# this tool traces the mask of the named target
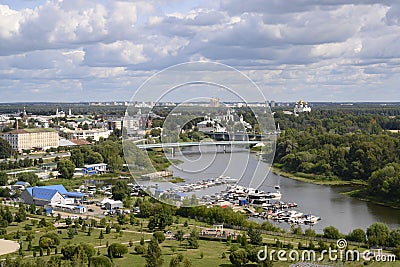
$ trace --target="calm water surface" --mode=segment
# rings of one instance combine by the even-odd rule
[[[248,185],[252,187],[260,186],[259,188],[265,191],[274,191],[273,186],[279,185],[283,201],[295,202],[300,206],[296,209],[304,213],[311,213],[321,217],[321,221],[313,227],[317,232],[321,232],[324,227],[332,225],[339,229],[343,233],[347,233],[356,228],[361,228],[365,230],[368,226],[375,222],[383,222],[387,224],[392,228],[397,228],[400,224],[400,210],[382,206],[362,201],[339,194],[351,190],[350,186],[330,186],[316,185],[293,180],[268,172],[267,164],[259,161],[255,154],[250,154],[242,149],[235,150],[233,153],[214,153],[215,151],[203,151],[200,154],[197,148],[191,148],[173,157],[180,160],[184,163],[171,167],[175,175],[184,178],[187,183],[195,182],[207,178],[213,178],[224,175],[239,179],[239,184]],[[287,223],[280,224],[282,228],[288,228]]]

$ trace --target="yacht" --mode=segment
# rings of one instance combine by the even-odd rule
[[[280,191],[275,191],[277,192],[269,192],[267,193],[267,197],[273,199],[280,199],[282,197],[282,193],[281,195]]]
[[[220,176],[217,178],[215,179],[223,183],[236,183],[237,181],[237,179],[229,177],[230,176]]]
[[[321,221],[321,218],[317,216],[315,216],[311,214],[307,214],[303,217],[305,217],[304,222],[306,224],[316,224],[320,219]]]

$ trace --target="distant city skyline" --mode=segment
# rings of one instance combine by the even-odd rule
[[[260,88],[267,99],[279,102],[296,102],[300,97],[308,102],[400,102],[400,49],[400,2],[388,0],[311,0],[267,1],[259,0],[179,1],[149,0],[145,1],[81,0],[5,0],[0,3],[0,103],[25,102],[84,102],[129,101],[137,88],[152,75],[172,65],[192,61],[206,61],[222,63],[233,67],[250,77]]]

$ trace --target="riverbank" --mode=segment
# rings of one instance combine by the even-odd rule
[[[366,192],[365,188],[360,188],[362,189],[358,189],[347,192],[341,193],[344,195],[358,199],[364,201],[370,202],[375,204],[384,206],[396,209],[400,209],[400,203],[387,200],[388,199],[381,199],[370,195]]]
[[[319,185],[340,186],[350,185],[359,187],[357,189],[341,193],[342,194],[359,200],[364,201],[391,208],[400,209],[400,203],[389,201],[386,199],[381,199],[370,195],[366,192],[366,188],[367,184],[365,181],[354,181],[332,180],[325,180],[320,176],[311,174],[299,173],[292,173],[283,171],[279,166],[273,166],[271,171],[275,174],[291,179],[298,181]]]
[[[303,182],[315,184],[320,185],[333,185],[337,186],[346,185],[358,185],[365,186],[366,184],[365,182],[361,181],[347,181],[330,178],[323,176],[313,174],[309,174],[297,172],[295,173],[287,172],[283,170],[279,166],[275,165],[272,168],[272,172],[278,175],[295,180]]]

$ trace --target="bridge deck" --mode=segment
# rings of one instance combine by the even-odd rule
[[[212,142],[192,142],[172,143],[165,143],[147,144],[143,144],[137,145],[137,147],[142,149],[161,148],[173,148],[180,147],[201,146],[205,146],[226,145],[254,145],[260,142],[261,141],[216,141]]]

